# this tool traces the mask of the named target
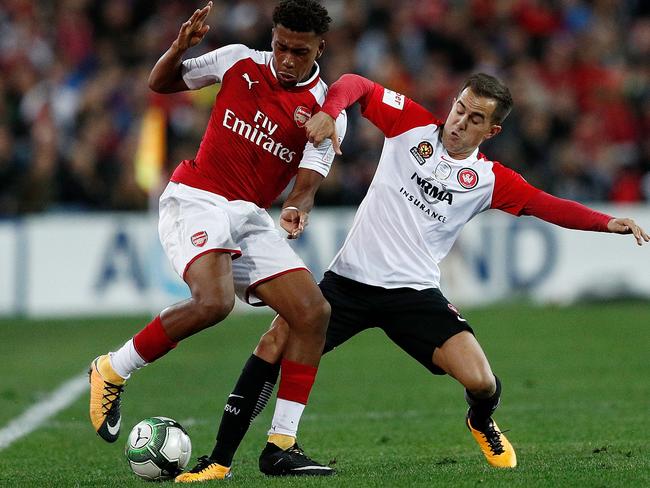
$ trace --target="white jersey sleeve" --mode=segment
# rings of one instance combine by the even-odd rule
[[[257,52],[241,44],[235,44],[222,47],[195,58],[191,58],[182,62],[182,77],[188,87],[193,90],[199,89],[209,85],[221,82],[225,73],[239,60],[254,57]]]
[[[320,143],[319,147],[315,147],[311,142],[306,144],[302,159],[298,168],[305,168],[313,170],[326,177],[328,174],[335,156],[332,140],[328,139]],[[347,128],[347,116],[345,111],[342,111],[336,119],[336,131],[340,145],[344,138]]]

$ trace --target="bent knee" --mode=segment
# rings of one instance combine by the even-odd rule
[[[465,388],[474,396],[480,398],[485,398],[491,396],[496,390],[496,381],[494,375],[491,371],[482,371],[465,378],[464,384]]]
[[[315,335],[325,337],[326,332],[331,312],[331,308],[329,304],[322,296],[321,298],[302,302],[295,307],[290,316],[286,318],[291,333]]]
[[[225,319],[230,313],[234,307],[234,295],[233,297],[203,298],[195,298],[195,310],[197,314],[206,327],[213,325]]]
[[[323,298],[322,298],[304,309],[301,315],[302,321],[306,326],[324,336],[328,325],[331,313],[331,305]]]

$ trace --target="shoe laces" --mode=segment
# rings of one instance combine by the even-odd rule
[[[297,443],[294,443],[291,447],[287,448],[285,452],[298,455],[304,458],[308,461],[310,462],[314,462],[312,459],[307,456]]]
[[[485,429],[480,432],[484,435],[490,447],[490,448],[494,455],[499,455],[505,452],[503,446],[501,434],[508,431],[498,431],[495,427],[494,423],[490,418]]]
[[[124,385],[116,385],[108,382],[104,382],[104,391],[102,405],[105,415],[109,412],[115,403],[119,409],[120,401],[120,395],[124,388]]]
[[[199,457],[197,461],[197,465],[189,472],[194,473],[199,473],[204,470],[208,468],[213,464],[216,462],[209,457],[210,456],[204,455]]]

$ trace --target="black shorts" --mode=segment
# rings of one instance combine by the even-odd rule
[[[323,355],[364,330],[375,327],[381,328],[395,344],[436,375],[446,373],[432,363],[432,356],[435,348],[441,346],[446,340],[462,331],[468,331],[473,334],[473,330],[452,304],[449,303],[438,289],[433,288],[420,291],[409,288],[388,289],[360,283],[328,271],[319,285],[332,310]]]

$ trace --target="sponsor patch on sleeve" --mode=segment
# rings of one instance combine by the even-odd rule
[[[384,88],[384,92],[382,101],[386,104],[395,108],[399,110],[403,109],[405,101],[405,97],[401,94]]]

